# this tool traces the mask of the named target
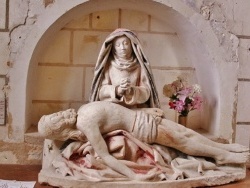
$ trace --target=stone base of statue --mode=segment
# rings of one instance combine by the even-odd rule
[[[40,184],[46,184],[57,187],[68,188],[106,188],[104,187],[113,188],[128,188],[126,187],[133,188],[160,188],[164,187],[173,188],[181,188],[186,187],[184,188],[211,186],[227,184],[228,183],[241,180],[245,178],[246,172],[244,169],[236,171],[231,174],[223,175],[219,175],[219,176],[211,174],[210,176],[206,176],[197,178],[192,178],[180,180],[176,180],[156,182],[149,182],[127,181],[105,182],[97,182],[80,180],[76,180],[72,177],[64,177],[59,174],[55,173],[55,169],[49,168],[51,169],[42,169],[39,175],[38,180]]]
[[[38,178],[38,182],[41,184],[47,184],[56,187],[68,188],[72,187],[77,188],[102,188],[106,187],[111,188],[128,188],[126,187],[135,188],[148,188],[155,187],[153,188],[162,187],[186,188],[197,187],[210,186],[221,185],[240,180],[244,179],[246,175],[246,169],[245,165],[237,166],[222,166],[219,170],[226,173],[217,173],[214,170],[208,171],[202,176],[191,178],[184,179],[148,182],[132,181],[93,181],[79,180],[72,176],[64,176],[60,173],[57,172],[55,168],[51,165],[53,160],[60,154],[60,150],[63,146],[63,142],[46,139],[44,143],[43,164],[42,170],[40,172]]]
[[[209,176],[181,180],[154,182],[149,182],[127,181],[105,182],[96,182],[79,180],[75,180],[71,177],[63,177],[59,174],[55,173],[54,169],[42,169],[39,175],[39,183],[44,184],[48,184],[52,186],[66,188],[74,187],[75,188],[102,188],[106,187],[111,188],[128,188],[126,187],[135,188],[152,188],[150,187],[159,188],[165,187],[174,188],[181,188],[185,187],[185,188],[209,186],[221,185],[229,183],[235,181],[241,180],[245,178],[245,170],[240,170],[231,174],[220,176],[213,175]]]

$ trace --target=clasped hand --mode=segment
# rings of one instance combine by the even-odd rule
[[[116,94],[121,97],[124,95],[129,94],[131,91],[132,87],[131,82],[129,78],[125,78],[123,79],[122,79],[119,86],[117,86],[116,90]]]

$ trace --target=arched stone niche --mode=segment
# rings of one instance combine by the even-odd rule
[[[25,39],[24,46],[19,49],[17,55],[13,58],[15,62],[15,66],[11,71],[10,75],[12,80],[10,81],[12,89],[10,95],[9,111],[12,116],[11,125],[14,131],[13,138],[17,140],[22,140],[24,132],[31,126],[32,118],[31,119],[33,108],[32,101],[35,87],[37,83],[37,73],[38,61],[43,51],[50,43],[50,42],[65,25],[73,19],[82,15],[86,15],[94,12],[115,9],[119,8],[144,12],[162,21],[163,24],[167,24],[174,28],[182,42],[184,48],[192,65],[195,69],[196,81],[202,86],[205,103],[200,122],[200,127],[206,130],[213,135],[227,139],[231,139],[231,133],[233,118],[233,106],[226,101],[234,101],[234,89],[237,84],[230,80],[237,80],[235,74],[228,75],[225,68],[232,73],[236,65],[229,65],[223,57],[225,54],[225,50],[219,43],[218,39],[208,21],[203,18],[195,8],[188,5],[184,2],[180,0],[157,1],[145,0],[131,0],[125,1],[119,0],[115,1],[109,0],[102,1],[98,0],[85,1],[75,0],[73,1],[63,0],[59,2],[57,1],[46,9],[38,18],[37,22],[32,26],[28,37]],[[14,32],[12,37],[16,37]]]

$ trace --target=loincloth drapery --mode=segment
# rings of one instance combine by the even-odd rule
[[[134,125],[132,129],[131,134],[136,138],[140,140],[149,144],[154,143],[155,140],[157,135],[157,122],[155,118],[153,116],[142,111],[136,111],[136,116]]]

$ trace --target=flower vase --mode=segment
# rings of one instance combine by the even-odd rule
[[[187,116],[179,115],[178,119],[178,123],[186,127],[187,125],[187,119],[188,117]]]

